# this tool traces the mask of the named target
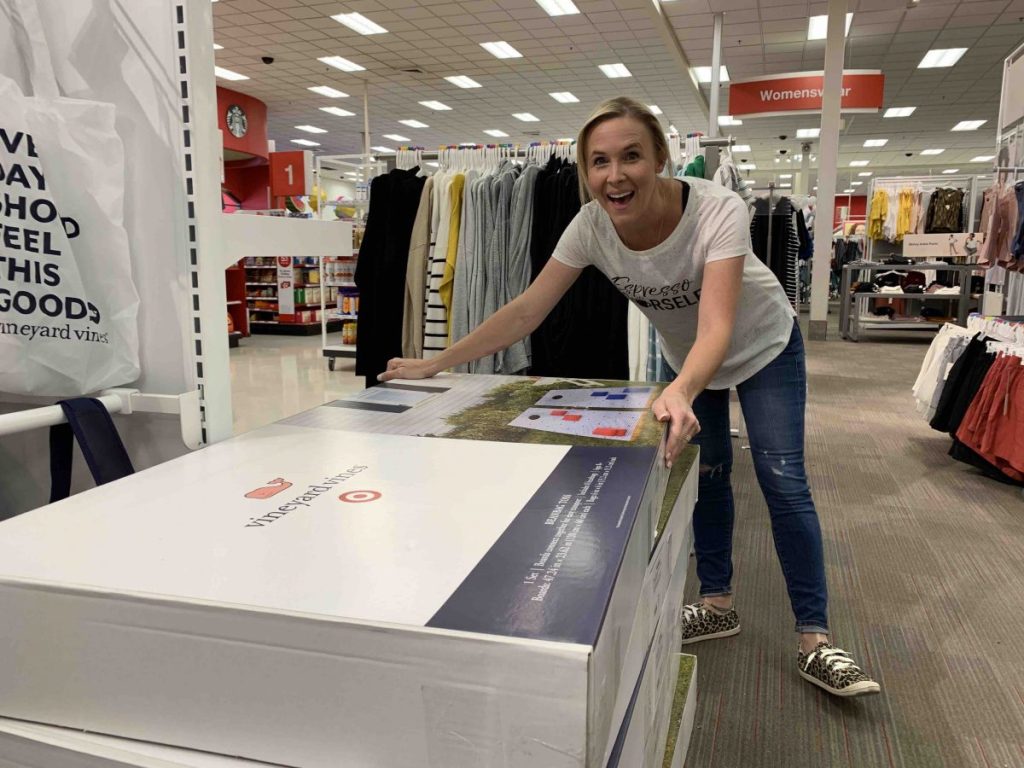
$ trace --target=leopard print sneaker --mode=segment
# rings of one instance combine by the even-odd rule
[[[710,639],[727,637],[738,634],[740,630],[739,620],[735,609],[720,610],[700,602],[684,606],[681,613],[682,631],[682,644],[684,645]]]
[[[854,662],[849,653],[833,646],[822,640],[817,645],[814,650],[806,654],[798,650],[798,670],[801,677],[835,695],[842,697],[850,697],[880,693],[880,685],[868,677]]]

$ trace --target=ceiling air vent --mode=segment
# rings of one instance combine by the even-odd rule
[[[404,67],[399,69],[399,71],[407,73],[418,74],[422,74],[425,72],[421,68],[417,67]]]

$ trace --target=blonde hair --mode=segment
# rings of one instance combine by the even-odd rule
[[[602,102],[592,113],[578,133],[576,151],[579,188],[581,204],[585,204],[592,198],[586,182],[587,174],[587,146],[590,134],[594,127],[607,120],[623,117],[633,118],[643,124],[651,138],[659,165],[667,162],[670,156],[667,140],[661,125],[656,116],[643,104],[629,97],[620,96]]]

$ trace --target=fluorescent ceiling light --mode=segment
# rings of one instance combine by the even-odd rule
[[[519,58],[523,55],[505,41],[498,41],[496,42],[489,42],[480,44],[483,48],[499,59],[512,58]]]
[[[971,158],[970,162],[988,162],[993,160],[995,156],[978,156]]]
[[[869,160],[854,160],[849,163],[850,167],[863,167],[869,164]]]
[[[295,127],[296,129],[315,134],[321,134],[329,132],[325,129],[310,125],[299,125]]]
[[[507,137],[510,135],[499,129],[489,129],[484,131],[484,133],[493,137],[499,138],[503,137]]]
[[[693,71],[699,83],[711,83],[712,77],[712,68],[709,66],[695,66]],[[729,75],[726,65],[720,65],[719,78],[719,83],[729,82]]]
[[[941,172],[944,174],[955,174],[959,172],[959,169],[946,169]]]
[[[434,161],[428,161],[427,160],[426,165],[433,167],[439,167],[439,163]]]
[[[656,116],[662,115],[663,112],[658,105],[650,104],[646,107]]]
[[[746,153],[752,151],[750,145],[735,145],[731,148],[732,152]]]
[[[365,35],[384,34],[387,30],[358,13],[353,12],[334,15],[330,17],[360,34]]]
[[[743,121],[737,119],[730,115],[720,115],[718,118],[718,126],[735,126],[742,125]]]
[[[823,40],[827,38],[828,15],[818,15],[809,17],[807,40]],[[846,14],[846,20],[844,36],[848,36],[852,21],[853,13],[851,12]]]
[[[457,86],[465,89],[482,87],[478,82],[466,76],[459,75],[457,76],[453,76],[445,77],[444,79]]]
[[[756,170],[757,168],[756,164],[750,163],[742,163],[737,166],[740,170]]]
[[[375,152],[384,153],[395,153],[396,150],[388,147],[382,146],[374,146],[370,148]]]
[[[982,125],[988,121],[986,120],[969,120],[965,121],[962,121],[956,124],[951,130],[954,131],[968,131],[977,130]]]
[[[886,110],[883,117],[888,118],[906,117],[912,115],[916,108],[917,107],[893,107]]]
[[[433,110],[438,111],[449,111],[453,108],[438,101],[435,101],[420,101],[419,104]]]
[[[407,142],[411,140],[407,137],[397,134],[384,134],[383,137],[394,141],[401,142]]]
[[[798,129],[796,133],[796,138],[818,138],[820,134],[820,128],[809,128],[807,129]]]
[[[552,98],[561,103],[578,103],[579,99],[575,95],[570,92],[551,92],[549,94]]]
[[[299,145],[312,147],[315,146],[320,146],[320,143],[313,141],[305,139],[292,139],[291,142]]]
[[[851,188],[849,188],[844,190],[843,189],[843,194],[849,194],[854,192],[855,191]]]
[[[869,139],[864,142],[863,146],[867,148],[877,147],[881,147],[886,145],[889,139]]]
[[[418,128],[426,128],[430,126],[417,120],[413,119],[409,119],[407,120],[399,120],[398,122],[409,127]]]
[[[214,43],[213,45],[213,49],[216,50],[223,50],[224,46]]]
[[[931,156],[932,155],[938,155],[944,152],[946,150],[943,148],[932,148],[928,149],[925,149],[920,152],[921,155]]]
[[[364,71],[365,67],[359,65],[351,61],[340,56],[330,56],[326,57],[318,57],[319,61],[337,69],[347,72]]]
[[[320,110],[332,115],[339,117],[355,116],[355,113],[338,107],[321,107]]]
[[[859,186],[863,185],[863,182],[861,181],[852,181],[851,184],[851,186]]]
[[[342,98],[349,97],[347,93],[341,91],[326,85],[309,87],[308,90],[330,98]]]
[[[859,172],[858,175],[860,177],[869,177],[873,175],[873,172],[867,171],[865,172]]]
[[[944,68],[954,66],[968,49],[966,48],[950,48],[948,49],[933,49],[927,52],[918,65],[918,68]]]
[[[576,140],[570,137],[565,137],[567,138],[560,138],[555,141],[558,143],[572,143]]]
[[[222,67],[216,66],[215,69],[215,75],[220,78],[232,81],[237,81],[250,79],[249,77]]]
[[[571,0],[537,0],[538,5],[550,15],[554,16],[580,14],[580,11]]]
[[[790,183],[783,183],[779,185],[779,188],[783,188],[787,189],[792,188],[792,184]]]
[[[513,113],[512,116],[521,121],[528,122],[536,122],[540,119],[530,113],[525,112],[523,113]]]
[[[791,174],[781,174],[778,178],[785,179],[790,179],[794,176]]]
[[[599,65],[599,69],[609,78],[619,78],[632,77],[631,73],[625,65],[620,63],[608,64]]]

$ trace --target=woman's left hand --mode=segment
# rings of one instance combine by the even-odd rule
[[[700,432],[700,425],[693,411],[689,399],[682,393],[669,385],[652,405],[652,412],[659,422],[668,422],[669,426],[664,455],[666,467],[670,468],[684,445]]]

